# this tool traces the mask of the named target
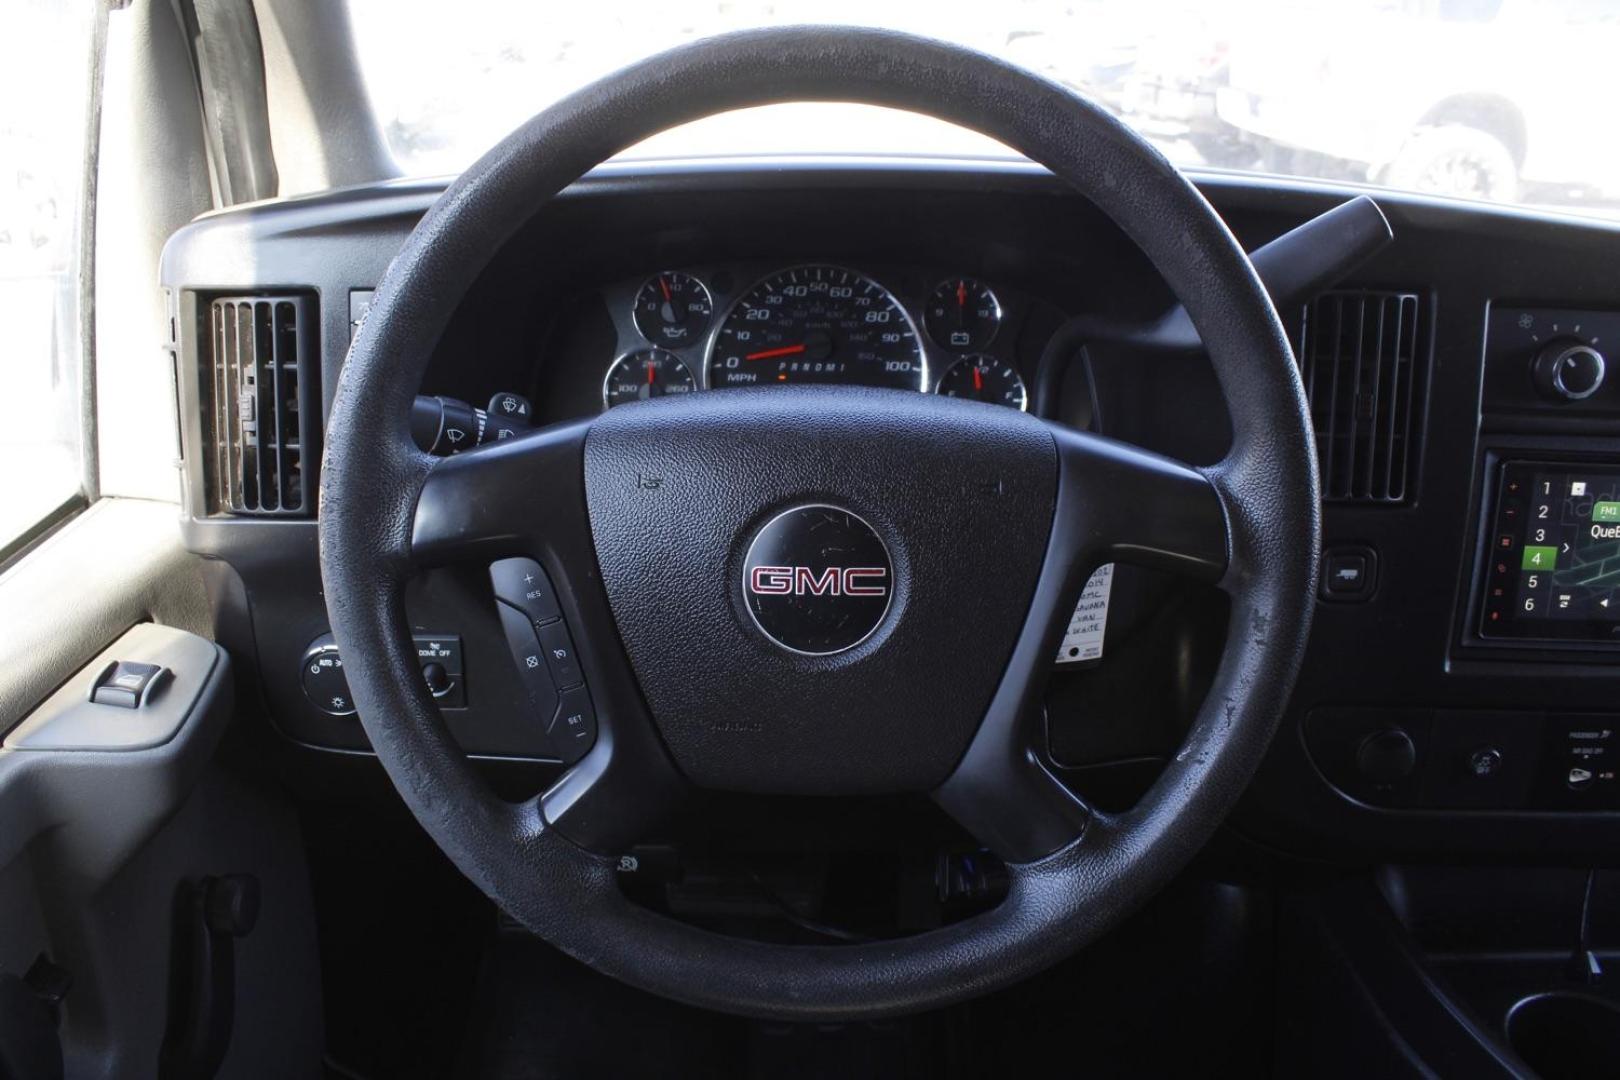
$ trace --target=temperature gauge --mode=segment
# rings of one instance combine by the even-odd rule
[[[944,373],[936,390],[943,396],[959,397],[1012,407],[1024,411],[1027,407],[1027,393],[1022,378],[1011,363],[981,354],[972,354],[956,361]]]
[[[677,271],[665,271],[648,280],[637,293],[634,305],[634,321],[639,332],[652,344],[676,348],[685,347],[701,341],[711,322],[713,311],[712,299],[705,285],[692,275]]]
[[[648,349],[630,353],[614,362],[609,369],[604,382],[603,395],[605,408],[657,397],[690,393],[696,389],[696,381],[683,362],[673,354],[661,349]]]
[[[925,327],[931,339],[941,347],[958,352],[969,352],[983,349],[993,340],[1001,323],[1002,311],[999,301],[987,285],[973,278],[953,278],[942,282],[929,297],[924,314]]]

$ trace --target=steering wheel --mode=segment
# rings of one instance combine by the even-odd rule
[[[342,371],[327,433],[319,524],[326,603],[362,724],[390,778],[422,825],[467,877],[532,932],[600,971],[671,999],[734,1013],[791,1020],[873,1018],[948,1004],[1023,979],[1104,933],[1184,866],[1234,804],[1268,745],[1296,677],[1314,602],[1320,532],[1317,464],[1302,388],[1279,318],[1240,247],[1201,195],[1156,151],[1092,103],[1038,76],[960,47],[875,29],[793,28],[736,33],[678,48],[616,73],[539,113],[466,171],[422,219],[380,283]],[[418,451],[407,429],[411,401],[452,311],[494,252],[562,188],[621,149],[679,123],[742,107],[802,100],[853,101],[931,115],[995,137],[1074,185],[1140,246],[1193,317],[1216,371],[1235,434],[1229,456],[1205,470],[1001,407],[925,394],[843,387],[735,389],[630,405],[441,460]],[[937,930],[873,944],[794,946],[742,941],[666,918],[626,899],[616,880],[617,855],[690,787],[829,796],[924,791],[1009,866],[1009,892],[995,908]],[[1231,598],[1227,640],[1218,671],[1181,749],[1132,811],[1095,811],[1054,778],[1044,752],[1042,688],[1080,586],[1110,560],[1158,568],[1219,585]],[[544,794],[517,804],[499,799],[455,744],[419,674],[402,601],[407,580],[425,565],[529,556],[547,568],[577,644],[599,730],[592,747]]]

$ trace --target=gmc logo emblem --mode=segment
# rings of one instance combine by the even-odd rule
[[[751,541],[737,583],[743,608],[756,627],[777,646],[802,655],[827,656],[853,648],[871,636],[885,619],[895,589],[893,563],[885,544],[869,524],[849,510],[826,504],[808,504],[784,510],[765,524]],[[825,566],[831,558],[848,565]]]
[[[749,579],[749,591],[755,595],[838,596],[878,597],[886,595],[888,569],[884,567],[827,567],[818,574],[807,566],[757,566],[752,568]]]

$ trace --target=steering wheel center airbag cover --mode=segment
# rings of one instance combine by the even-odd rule
[[[766,523],[749,543],[739,584],[745,610],[762,633],[787,651],[810,656],[834,655],[859,645],[874,633],[886,616],[893,593],[893,564],[884,542],[863,518],[846,509],[820,502],[785,509]]]
[[[735,790],[830,794],[930,789],[942,782],[970,740],[998,684],[1029,605],[1052,519],[1057,479],[1055,445],[1041,423],[1018,412],[911,393],[853,388],[770,388],[615,408],[595,423],[585,444],[587,504],[604,586],[641,688],[678,765],[698,784]],[[808,507],[857,519],[852,528],[837,524],[836,553],[788,543],[774,550],[807,552],[790,563],[748,559],[761,536],[817,523]],[[848,575],[857,590],[885,586],[888,592],[835,597],[831,569],[890,572]],[[834,616],[792,629],[793,601]],[[765,611],[750,611],[748,584],[763,587]]]

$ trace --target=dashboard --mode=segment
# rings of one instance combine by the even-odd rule
[[[1620,838],[1620,378],[1605,370],[1604,351],[1620,345],[1620,228],[1377,192],[1396,239],[1352,278],[1283,315],[1311,402],[1324,481],[1324,581],[1295,699],[1233,827],[1269,846],[1338,859],[1525,854],[1578,856]],[[1198,349],[1156,345],[1131,329],[1154,326],[1174,304],[1161,278],[1111,222],[1032,164],[875,159],[744,160],[604,165],[552,202],[490,258],[441,340],[421,389],[440,453],[515,431],[644,401],[751,386],[837,382],[957,396],[1034,413],[1201,465],[1219,461],[1232,439],[1211,367]],[[347,709],[321,594],[313,512],[321,430],[348,344],[389,261],[443,184],[401,181],[208,215],[179,232],[164,251],[186,487],[185,540],[211,560],[220,641],[256,662],[243,695],[289,777],[365,757],[366,739]],[[1120,566],[1075,597],[1074,638],[1055,662],[1046,704],[1048,755],[1059,775],[1104,808],[1128,806],[1174,750],[1213,675],[1227,628],[1225,598],[1215,590]],[[425,671],[453,734],[488,769],[532,787],[558,775],[558,756],[520,719],[525,687],[511,663],[489,575],[461,568],[425,573],[406,601]],[[228,451],[247,429],[230,407],[245,387],[216,335],[220,310],[271,312],[299,383],[255,423],[298,432],[301,460],[264,459],[250,479]],[[1197,184],[1250,251],[1356,193],[1302,182],[1207,175]]]

